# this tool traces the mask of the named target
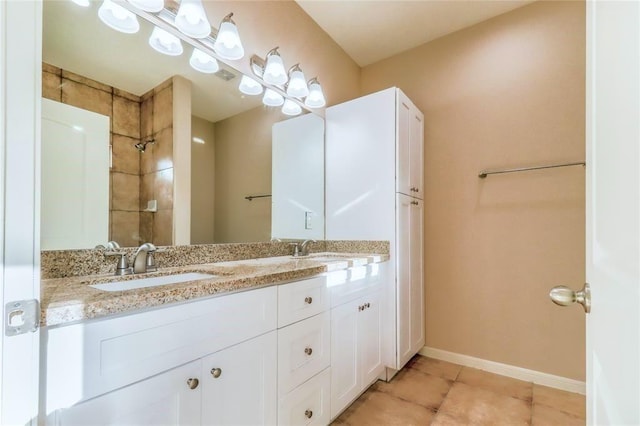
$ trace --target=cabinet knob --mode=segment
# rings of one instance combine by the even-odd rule
[[[420,204],[416,201],[411,201],[411,204],[413,205],[417,205]]]
[[[304,414],[305,414],[306,417],[310,419],[313,415],[313,411],[311,410],[306,410]]]
[[[361,311],[364,309],[363,305],[359,305],[361,306],[358,306],[358,310]]]
[[[219,378],[221,376],[222,370],[219,368],[213,368],[211,371],[211,376],[212,374],[213,378]]]
[[[313,351],[311,347],[306,347],[304,351],[306,355],[310,356],[311,355]]]
[[[188,388],[192,390],[197,388],[199,384],[199,380],[196,378],[189,378],[187,381]]]
[[[305,299],[304,300],[306,304],[312,304],[313,300],[312,297],[305,297]]]
[[[370,302],[366,303],[365,307],[366,305],[366,308],[370,308],[370,303],[368,303]]]

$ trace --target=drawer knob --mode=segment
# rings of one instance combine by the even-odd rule
[[[305,412],[305,416],[310,419],[313,415],[313,411],[311,410],[306,410]]]
[[[199,384],[199,380],[196,378],[189,378],[187,381],[188,388],[192,390],[197,388]]]
[[[366,305],[366,308],[370,308],[370,303],[368,303],[370,302],[366,303],[365,307]]]
[[[310,304],[312,304],[313,300],[312,297],[305,297],[305,300],[304,298],[305,303]]]
[[[311,347],[306,347],[304,351],[306,355],[310,356],[311,355],[313,351]]]
[[[221,376],[222,370],[219,368],[213,368],[211,371],[211,376],[212,374],[213,378],[219,378]]]

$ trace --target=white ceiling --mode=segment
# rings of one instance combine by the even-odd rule
[[[532,0],[501,0],[497,1],[469,0],[376,1],[366,0],[336,1],[296,0],[300,7],[326,32],[333,38],[358,65],[365,66],[425,43],[429,41],[504,13],[532,2]]]

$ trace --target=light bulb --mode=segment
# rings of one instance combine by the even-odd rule
[[[300,98],[307,96],[309,93],[309,91],[305,77],[301,69],[296,65],[290,73],[290,79],[287,88],[287,94],[290,96]]]
[[[214,43],[214,49],[219,56],[225,59],[234,60],[241,59],[244,55],[244,49],[240,39],[237,27],[231,19],[232,14],[229,14],[222,22]]]
[[[194,49],[189,62],[192,67],[196,70],[205,73],[214,73],[218,71],[219,67],[217,60],[208,54],[196,48]]]
[[[139,24],[135,15],[121,6],[116,4],[110,0],[104,0],[98,11],[98,15],[102,22],[113,29],[125,33],[132,34],[139,31]]]
[[[282,109],[282,113],[289,116],[293,116],[298,115],[302,112],[302,108],[296,103],[289,99],[287,99],[286,101],[285,99]]]
[[[305,100],[305,106],[312,108],[320,108],[326,106],[326,101],[323,93],[322,88],[316,78],[309,81],[309,94]]]
[[[269,106],[276,107],[284,105],[284,97],[271,89],[267,88],[263,97],[262,101],[264,105]]]
[[[128,0],[128,2],[139,9],[149,12],[154,13],[160,12],[164,7],[164,0]]]
[[[200,0],[182,0],[175,19],[175,25],[181,32],[188,36],[196,38],[206,38],[211,32],[211,27],[201,2]]]
[[[286,83],[288,79],[287,74],[284,67],[283,61],[276,48],[267,54],[267,59],[266,64],[263,75],[263,80],[269,84],[278,85],[282,85]]]
[[[88,7],[90,5],[90,1],[88,0],[70,0],[77,5],[84,7]]]
[[[261,84],[255,80],[245,75],[243,75],[239,86],[239,90],[243,93],[249,95],[258,95],[262,93],[263,89]]]
[[[183,48],[181,42],[177,37],[158,27],[155,27],[149,39],[149,43],[152,48],[161,53],[171,56],[180,56],[183,52]]]

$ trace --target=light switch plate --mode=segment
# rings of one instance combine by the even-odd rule
[[[305,229],[309,230],[312,229],[312,212],[308,211],[306,211],[305,214]]]

